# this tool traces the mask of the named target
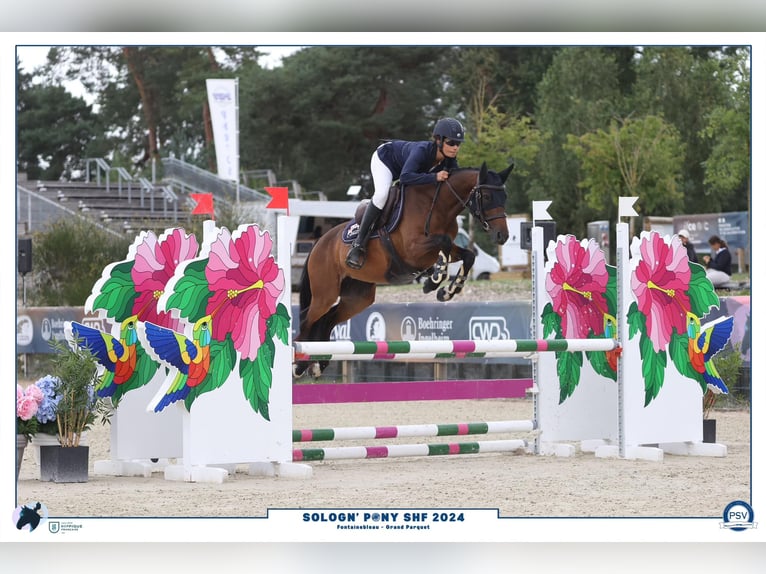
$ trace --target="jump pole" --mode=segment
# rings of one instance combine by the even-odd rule
[[[500,339],[498,340],[449,340],[427,341],[422,340],[408,341],[332,341],[312,342],[302,341],[293,343],[296,359],[301,360],[303,356],[322,355],[331,355],[384,357],[390,355],[429,354],[436,358],[441,354],[450,356],[473,353],[525,353],[548,352],[605,351],[615,350],[619,345],[615,339],[534,339],[524,340]]]
[[[293,430],[293,442],[310,442],[340,440],[353,440],[384,439],[407,437],[423,437],[454,436],[507,433],[514,432],[530,432],[535,430],[535,423],[531,420],[518,420],[516,421],[497,421],[447,424],[430,424],[386,426],[346,427],[319,429],[313,429]]]
[[[420,444],[376,446],[356,446],[307,449],[293,449],[293,461],[298,462],[328,460],[355,459],[388,458],[423,456],[457,455],[487,453],[512,452],[526,450],[527,442],[518,438],[517,440],[483,441],[464,443]]]

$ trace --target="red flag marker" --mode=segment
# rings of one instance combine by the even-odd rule
[[[198,203],[191,212],[193,214],[210,214],[212,218],[214,216],[213,195],[212,193],[192,193],[190,197]]]
[[[286,209],[289,216],[289,210],[288,187],[266,187],[265,190],[271,195],[272,199],[266,207],[268,209]]]

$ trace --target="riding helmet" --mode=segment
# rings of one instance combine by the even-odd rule
[[[457,119],[447,117],[449,118],[443,118],[437,121],[433,131],[433,136],[440,136],[443,138],[452,139],[458,141],[464,141],[465,133],[463,126]]]

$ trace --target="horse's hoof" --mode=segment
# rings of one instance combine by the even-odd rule
[[[301,378],[304,374],[306,370],[305,367],[300,366],[297,364],[293,364],[293,379],[297,379]]]
[[[437,299],[441,302],[445,302],[451,300],[453,296],[453,294],[448,291],[448,290],[444,288],[440,288],[438,292],[437,293]]]
[[[321,366],[317,363],[313,363],[309,368],[311,376],[314,378],[318,378],[321,376],[322,372]]]

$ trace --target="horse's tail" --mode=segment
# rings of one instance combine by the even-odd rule
[[[311,252],[310,251],[306,258],[300,279],[299,294],[299,307],[300,329],[302,332],[306,319],[307,313],[312,301],[312,296],[310,279],[308,269],[309,260],[311,256]]]

